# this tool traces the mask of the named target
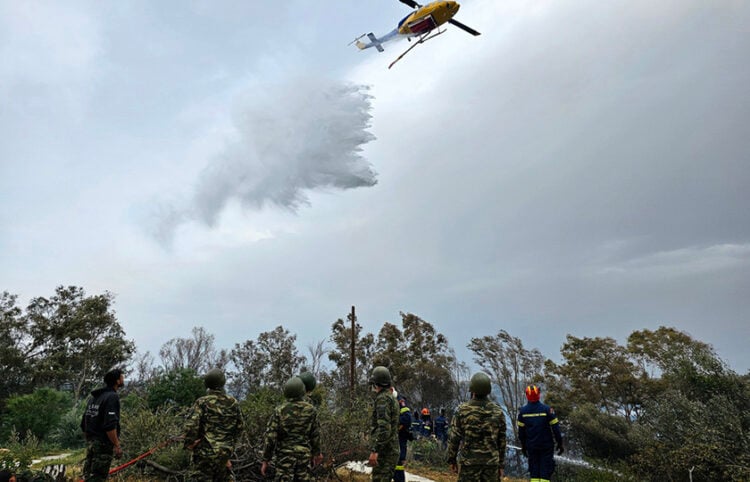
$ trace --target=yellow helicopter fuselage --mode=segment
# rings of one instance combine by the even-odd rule
[[[460,5],[454,1],[436,1],[420,7],[399,22],[398,29],[398,34],[411,36],[422,35],[445,23],[452,18],[458,12]]]

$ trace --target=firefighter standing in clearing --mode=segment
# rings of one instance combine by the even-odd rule
[[[405,474],[404,472],[407,453],[407,442],[414,439],[411,433],[411,424],[412,422],[410,410],[404,397],[399,396],[398,399],[400,409],[399,416],[398,436],[400,453],[398,462],[396,466],[393,478],[394,482],[405,482]]]
[[[557,454],[561,455],[564,450],[562,437],[559,427],[559,422],[554,409],[540,402],[540,388],[534,385],[529,385],[525,391],[528,403],[520,408],[517,420],[518,434],[522,449],[522,454],[528,458],[528,464],[531,482],[548,482],[555,468],[554,455],[554,443],[557,442]]]

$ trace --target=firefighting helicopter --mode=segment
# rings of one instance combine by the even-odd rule
[[[459,22],[453,18],[461,6],[455,1],[446,1],[440,0],[429,3],[423,6],[412,0],[398,0],[416,10],[400,21],[395,29],[379,38],[372,33],[364,34],[352,41],[361,50],[374,47],[380,52],[384,51],[382,44],[393,39],[406,37],[410,42],[412,38],[417,38],[416,42],[399,56],[389,65],[389,69],[415,47],[445,32],[447,30],[439,28],[447,22],[475,36],[481,35],[479,32]],[[359,40],[367,36],[371,42],[364,43]]]

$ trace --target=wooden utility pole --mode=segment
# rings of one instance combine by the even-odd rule
[[[351,342],[350,365],[350,400],[353,407],[355,388],[355,366],[356,368],[355,354],[356,334],[355,327],[356,323],[355,306],[352,306],[351,311],[347,318],[351,321]]]

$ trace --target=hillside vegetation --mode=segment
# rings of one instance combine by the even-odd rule
[[[444,408],[449,418],[459,404],[468,399],[467,381],[471,376],[465,360],[458,360],[448,339],[429,322],[412,313],[401,313],[400,324],[384,323],[377,333],[366,333],[356,321],[340,319],[321,323],[329,331],[320,342],[301,352],[295,335],[281,326],[229,347],[216,347],[214,335],[202,327],[195,327],[190,337],[169,339],[156,355],[138,352],[134,343],[128,339],[113,310],[114,296],[108,293],[90,296],[80,287],[59,287],[51,298],[35,297],[22,309],[13,294],[0,293],[0,443],[8,451],[0,452],[0,465],[18,464],[23,472],[39,454],[64,451],[78,454],[65,461],[71,475],[79,470],[82,442],[79,425],[88,392],[101,384],[101,374],[114,367],[125,367],[128,381],[122,392],[122,439],[127,460],[171,437],[181,435],[184,419],[194,401],[204,393],[201,375],[214,366],[227,371],[227,390],[241,401],[246,429],[235,455],[236,480],[258,480],[259,450],[266,422],[275,405],[281,402],[281,386],[290,376],[310,370],[319,382],[311,396],[319,411],[325,463],[317,472],[318,480],[330,479],[343,461],[366,459],[371,399],[367,378],[374,365],[384,365],[390,368],[398,392],[406,397],[413,412],[425,407],[435,413]],[[530,383],[541,385],[543,401],[556,409],[566,441],[567,455],[591,466],[558,463],[557,480],[641,480],[664,481],[699,480],[750,480],[750,376],[734,373],[708,345],[672,327],[632,332],[623,345],[609,337],[565,337],[557,363],[504,330],[472,338],[468,346],[475,363],[493,379],[493,397],[508,415],[508,443],[516,444],[515,414],[524,401],[523,388]],[[180,480],[190,467],[189,457],[179,444],[173,444],[123,471],[123,480]],[[444,447],[431,437],[411,444],[409,462],[414,471],[438,480],[454,480],[447,470]],[[524,477],[526,460],[509,448],[505,470],[510,477]]]

